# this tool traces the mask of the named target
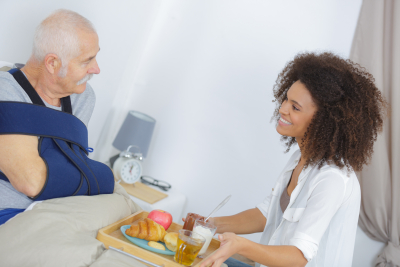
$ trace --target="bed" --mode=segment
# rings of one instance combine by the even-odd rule
[[[14,267],[33,266],[49,267],[62,266],[89,266],[96,267],[131,266],[146,267],[141,262],[114,251],[106,250],[103,244],[96,239],[98,230],[142,209],[133,202],[122,187],[116,183],[113,194],[93,196],[77,196],[47,200],[37,204],[33,208],[14,217],[0,227],[0,266]]]

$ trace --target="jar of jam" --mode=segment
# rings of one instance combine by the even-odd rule
[[[185,222],[183,228],[183,229],[192,231],[194,226],[194,224],[197,219],[202,220],[206,219],[202,216],[194,213],[188,213],[186,217]]]

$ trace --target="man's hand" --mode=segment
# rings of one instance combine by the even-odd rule
[[[239,241],[244,238],[242,238],[233,233],[226,233],[218,235],[218,238],[221,242],[220,248],[217,250],[210,256],[205,259],[200,266],[201,267],[205,267],[211,264],[212,264],[213,267],[218,267],[230,257],[235,254],[240,252],[243,242]]]
[[[33,197],[40,193],[45,183],[47,174],[47,169],[43,159],[39,156],[38,147],[38,136],[18,135],[0,135],[0,169],[7,177],[14,188],[20,192],[30,197]]]

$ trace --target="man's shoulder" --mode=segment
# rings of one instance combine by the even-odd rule
[[[95,106],[96,98],[95,93],[91,86],[87,83],[86,88],[84,92],[80,94],[75,94],[71,95],[71,101],[73,110],[73,114],[79,118],[81,120],[87,125],[88,125],[90,119]]]
[[[15,82],[15,78],[14,80],[13,77],[9,72],[5,71],[0,71],[0,85],[7,84],[11,84]]]
[[[2,71],[0,71],[0,101],[16,101],[27,102],[31,102],[29,98],[10,73]]]

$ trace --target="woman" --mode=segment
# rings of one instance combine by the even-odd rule
[[[371,75],[358,65],[329,53],[304,53],[296,56],[293,61],[289,62],[280,74],[274,87],[274,94],[277,107],[273,117],[277,123],[276,129],[285,143],[288,151],[296,142],[300,148],[293,154],[268,197],[257,207],[232,216],[210,218],[217,227],[221,246],[213,255],[204,260],[201,267],[213,264],[217,267],[234,254],[238,253],[262,265],[269,266],[351,266],[360,205],[360,187],[354,171],[360,171],[369,160],[373,151],[373,144],[382,128],[386,104]],[[260,243],[255,243],[235,234],[249,234],[263,231]],[[227,263],[230,267],[232,263],[230,258]]]

